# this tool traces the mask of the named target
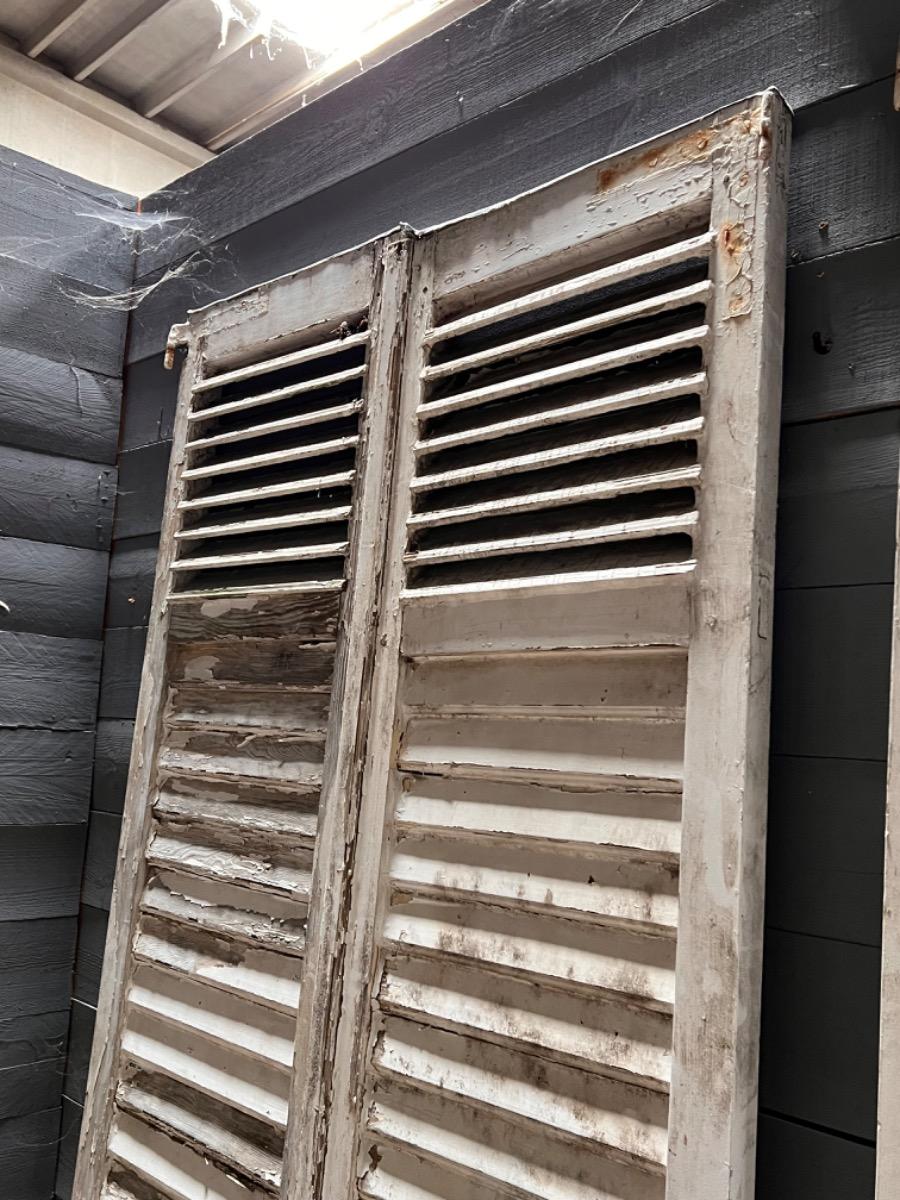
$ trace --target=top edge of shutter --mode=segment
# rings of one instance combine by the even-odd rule
[[[268,334],[267,329],[304,326],[302,317],[285,321],[284,305],[295,280],[306,279],[319,296],[332,277],[358,271],[362,295],[379,246],[397,234],[418,237],[440,232],[434,275],[436,311],[477,284],[482,267],[475,244],[468,248],[473,260],[462,268],[468,238],[484,239],[495,213],[499,223],[511,213],[526,215],[532,206],[537,214],[545,208],[545,195],[552,189],[559,198],[566,189],[583,204],[585,179],[595,172],[595,205],[650,179],[664,176],[665,203],[642,217],[641,241],[663,236],[674,206],[683,224],[690,224],[692,215],[702,221],[703,199],[709,188],[708,166],[727,143],[743,138],[758,141],[760,157],[768,152],[772,125],[780,112],[791,110],[777,89],[770,88],[613,154],[598,159],[531,189],[472,213],[422,229],[402,224],[352,248],[187,312],[188,336],[206,338],[206,362],[217,371],[239,367],[259,354],[262,341],[273,356],[299,348],[289,336]],[[560,249],[575,244],[572,269],[591,252],[579,244],[578,228],[566,226],[550,241],[536,229],[530,244],[520,243],[503,280],[527,270],[533,258],[543,257],[556,240]],[[615,215],[609,228],[598,227],[596,217],[590,222],[592,243],[602,236],[611,260],[638,242],[632,221],[617,225]],[[441,264],[453,262],[453,272],[442,272]],[[612,236],[618,228],[623,238],[618,245]],[[328,314],[319,317],[325,328]]]

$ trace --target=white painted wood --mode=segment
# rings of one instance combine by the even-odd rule
[[[769,92],[751,104],[745,129],[733,125],[721,145],[714,175],[711,219],[718,238],[711,268],[715,291],[711,307],[714,349],[710,356],[706,435],[701,451],[703,474],[687,696],[681,886],[681,911],[689,915],[680,928],[676,992],[667,1200],[753,1200],[754,1185],[768,755],[771,625],[784,290],[788,113],[779,95]]]
[[[422,416],[433,416],[457,411],[493,400],[498,400],[582,378],[602,371],[615,369],[677,351],[705,345],[710,332],[705,325],[689,330],[582,359],[575,363],[551,368],[517,377],[498,383],[457,393],[422,405],[420,412]]]
[[[895,572],[893,617],[890,710],[887,777],[881,970],[880,1033],[878,1081],[875,1200],[889,1200],[900,1190],[900,572]],[[900,490],[898,490],[898,504],[896,558],[900,563]]]

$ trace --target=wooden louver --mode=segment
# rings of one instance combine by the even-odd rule
[[[199,381],[184,387],[184,462],[173,469],[159,624],[143,687],[160,732],[134,760],[132,853],[142,855],[133,929],[112,937],[103,991],[120,1040],[94,1050],[90,1115],[79,1164],[84,1200],[102,1194],[186,1200],[280,1194],[291,1200],[664,1200],[750,1200],[752,1181],[771,575],[782,294],[786,117],[777,95],[769,94],[499,207],[419,237],[403,233],[273,286],[315,311],[323,279],[369,267],[372,295],[362,305],[329,299],[313,333],[270,312],[237,325],[227,303],[193,319],[190,338]],[[259,343],[255,319],[288,349],[250,358],[230,342]],[[134,1048],[149,1026],[172,1033],[155,1058]],[[158,926],[183,938],[168,960]]]

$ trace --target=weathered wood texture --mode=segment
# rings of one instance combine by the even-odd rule
[[[64,362],[54,362],[40,355],[2,346],[0,350],[0,442],[49,454],[70,455],[77,449],[77,456],[103,464],[115,463],[122,384],[118,377],[94,374]]]
[[[57,637],[99,639],[102,631],[108,561],[105,551],[0,536],[0,594],[7,608],[2,617],[3,628],[14,631],[49,634]]]
[[[9,1195],[17,1200],[45,1200],[51,1195],[54,1184],[54,1149],[60,1126],[60,1108],[56,1106],[43,1111],[3,1121],[0,1125],[0,1176]]]
[[[13,825],[73,824],[86,821],[91,782],[93,737],[89,731],[64,731],[23,728],[0,729],[0,762],[3,766],[0,781],[0,827]]]
[[[0,446],[0,473],[5,483],[0,496],[0,525],[5,536],[96,549],[108,548],[115,495],[115,471],[112,467],[15,448]]]
[[[99,704],[99,716],[104,719],[133,720],[136,710],[146,636],[146,627],[108,628],[105,637],[102,675]]]

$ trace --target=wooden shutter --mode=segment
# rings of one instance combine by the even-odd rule
[[[303,1197],[380,1200],[750,1200],[753,1175],[773,546],[784,259],[785,108],[771,94],[429,236],[416,246],[386,578],[372,696],[342,1014],[334,1065],[324,1174],[308,1173]]]
[[[383,475],[391,413],[388,379],[405,274],[404,237],[339,257],[195,315],[185,329],[188,353],[181,381],[169,485],[75,1190],[80,1200],[255,1200],[281,1194],[286,1133],[294,1154],[304,1133],[292,1097],[299,1086],[316,1091],[327,1032],[315,1013],[328,1009],[328,983],[317,964],[334,959],[349,808],[346,795],[380,569]],[[307,996],[305,962],[317,967]],[[318,920],[308,920],[314,886]]]

